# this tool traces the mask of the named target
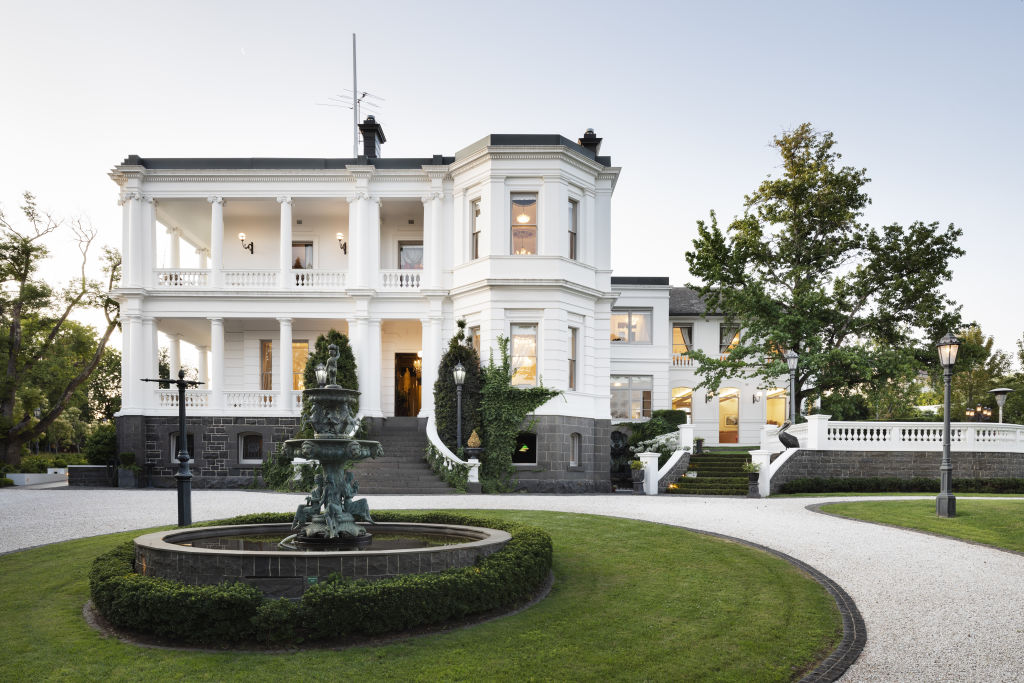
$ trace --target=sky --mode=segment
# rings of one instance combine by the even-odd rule
[[[692,2],[307,2],[61,2],[4,0],[0,64],[0,208],[15,219],[24,189],[57,216],[85,216],[99,232],[99,242],[119,247],[121,215],[109,170],[127,156],[349,157],[352,152],[351,111],[318,105],[352,87],[351,34],[358,34],[359,87],[382,98],[378,116],[387,137],[383,157],[447,156],[490,133],[559,133],[576,140],[590,126],[605,140],[602,149],[622,171],[612,204],[612,266],[616,275],[668,275],[675,286],[691,283],[683,256],[696,234],[696,222],[714,209],[724,222],[742,212],[743,197],[780,166],[770,140],[804,122],[834,133],[845,164],[867,168],[872,201],[864,220],[874,225],[936,221],[961,227],[966,256],[956,261],[947,291],[1001,348],[1011,352],[1024,331],[1024,318],[1015,304],[1024,286],[1024,233],[1019,205],[1024,193],[1024,1]],[[64,282],[78,251],[58,238],[44,273],[52,282]]]

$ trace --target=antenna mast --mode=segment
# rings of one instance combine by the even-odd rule
[[[359,101],[357,83],[357,76],[356,61],[357,57],[356,46],[356,34],[352,33],[353,69],[352,106],[354,119],[353,122],[353,158],[359,157],[358,150],[358,134],[359,112]]]

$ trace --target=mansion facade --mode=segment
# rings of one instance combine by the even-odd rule
[[[172,376],[182,362],[184,344],[193,347],[201,386],[185,394],[196,486],[244,485],[273,447],[297,431],[305,360],[316,337],[333,328],[349,337],[357,361],[361,414],[374,425],[399,416],[430,419],[438,362],[458,320],[464,318],[485,363],[499,335],[509,337],[517,384],[544,384],[565,392],[535,412],[536,447],[532,461],[519,463],[521,482],[540,491],[561,483],[574,490],[604,490],[608,484],[611,423],[642,419],[661,408],[687,409],[706,443],[756,443],[761,425],[776,419],[778,397],[740,382],[709,397],[692,390],[697,382],[688,356],[690,348],[728,348],[732,333],[705,312],[691,290],[670,287],[667,278],[615,278],[610,271],[611,201],[620,170],[600,154],[601,140],[590,130],[575,142],[559,135],[490,135],[449,156],[382,158],[382,127],[370,116],[361,126],[364,153],[356,158],[127,158],[112,170],[123,210],[123,278],[113,294],[120,303],[123,329],[122,408],[117,418],[119,447],[158,474],[171,475],[177,448],[178,391],[140,380],[158,376],[160,334],[165,336]],[[158,251],[162,230],[170,236],[167,249]]]

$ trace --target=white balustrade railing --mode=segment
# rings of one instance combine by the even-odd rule
[[[273,288],[277,286],[279,270],[269,270],[247,269],[245,270],[227,270],[223,271],[224,286],[227,288],[241,288],[245,289],[266,288]]]
[[[248,391],[228,391],[224,392],[224,404],[227,409],[240,409],[263,410],[276,408],[281,393],[276,391],[256,390]]]
[[[292,406],[294,409],[301,410],[302,404],[302,391],[292,391]]]
[[[210,390],[198,390],[188,389],[185,394],[185,408],[206,408],[210,406]],[[157,404],[159,408],[179,408],[179,393],[177,389],[157,389]]]
[[[672,355],[672,364],[676,367],[689,367],[694,364],[693,360],[688,353],[676,353]]]
[[[941,422],[886,422],[832,421],[825,415],[810,415],[806,422],[791,427],[788,432],[797,438],[802,449],[825,451],[841,451],[846,450],[891,452],[904,451],[941,451],[943,443],[943,426]],[[950,425],[950,444],[952,450],[972,452],[1001,452],[1024,453],[1024,425],[956,422]]]
[[[440,439],[433,416],[427,417],[426,434],[429,442],[443,459],[444,467],[448,470],[458,467],[467,468],[467,482],[473,486],[479,483],[479,461],[475,459],[465,461],[457,457]]]
[[[295,287],[301,289],[344,289],[346,285],[346,271],[338,271],[307,269],[297,269],[291,271],[292,276]]]
[[[385,290],[414,291],[420,289],[422,271],[418,270],[380,270],[380,289]]]
[[[156,287],[174,289],[207,287],[209,283],[209,271],[204,269],[155,269],[155,276]]]

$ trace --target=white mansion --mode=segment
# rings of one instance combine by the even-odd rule
[[[649,416],[652,409],[675,408],[691,411],[697,434],[709,443],[757,443],[762,424],[782,421],[786,403],[782,390],[764,390],[740,381],[710,397],[691,389],[698,383],[688,353],[694,347],[726,353],[735,333],[708,316],[692,290],[669,287],[668,278],[612,278],[610,204],[620,169],[599,153],[602,140],[590,131],[576,143],[558,135],[490,135],[447,157],[381,158],[382,128],[370,117],[362,124],[363,156],[348,159],[272,158],[127,158],[112,170],[123,208],[123,280],[116,292],[123,320],[122,409],[118,417],[119,448],[168,476],[176,442],[177,391],[140,381],[158,374],[158,331],[168,337],[172,375],[178,371],[182,342],[196,348],[201,387],[187,392],[191,448],[199,487],[242,483],[274,446],[297,430],[304,363],[315,337],[333,328],[349,336],[357,361],[362,414],[379,425],[392,415],[430,418],[438,361],[458,319],[465,319],[485,363],[500,334],[510,338],[517,383],[540,383],[565,391],[536,412],[534,459],[521,465],[520,481],[543,490],[560,481],[579,491],[607,487],[611,423]],[[158,268],[158,229],[171,234],[167,268]],[[181,253],[186,244],[198,254],[198,267],[182,268]]]

